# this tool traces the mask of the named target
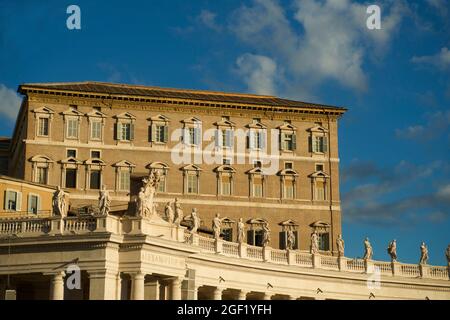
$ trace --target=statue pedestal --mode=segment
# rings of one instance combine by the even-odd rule
[[[421,277],[424,278],[429,278],[429,266],[424,264],[419,264],[419,268]]]
[[[162,219],[158,216],[146,217],[131,217],[125,216],[122,221],[123,225],[123,232],[129,234],[143,234],[147,235],[180,242],[184,242],[184,234],[185,228],[171,224]]]

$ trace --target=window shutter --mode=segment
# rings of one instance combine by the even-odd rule
[[[255,133],[251,128],[248,133],[248,149],[253,149],[255,148],[254,143],[254,135]]]
[[[151,124],[150,129],[150,137],[149,135],[150,142],[155,142],[156,140],[156,128],[155,124]]]
[[[220,140],[219,142],[220,136],[220,129],[216,129],[215,132],[215,147],[218,148],[220,147]]]
[[[261,149],[265,150],[266,148],[266,130],[261,130],[260,133],[260,146],[257,146]]]
[[[234,131],[232,129],[228,129],[226,132],[226,136],[227,140],[226,142],[226,146],[231,148],[232,146],[233,148],[234,140]]]
[[[119,134],[120,130],[119,129],[120,123],[116,123],[114,127],[114,138],[115,140],[119,140]]]
[[[294,132],[292,135],[292,150],[296,150],[296,135]]]
[[[313,152],[313,142],[311,134],[308,138],[308,144],[309,152]]]
[[[164,137],[163,142],[166,143],[168,142],[168,127],[166,124],[164,127]]]
[[[130,123],[130,141],[134,140],[134,123]]]
[[[37,213],[41,211],[41,197],[39,196],[37,196]]]
[[[323,140],[323,151],[325,154],[328,150],[328,141],[326,136],[324,136],[322,142]]]
[[[16,211],[21,211],[22,199],[22,194],[21,192],[17,192],[16,205]]]
[[[27,208],[28,213],[32,213],[32,207],[31,209],[32,200],[32,196],[30,193],[28,196],[28,210]]]
[[[198,125],[197,125],[194,130],[194,144],[196,145],[200,145],[201,143],[201,127]]]
[[[298,243],[299,245],[298,231],[294,231],[295,237],[295,242],[294,249],[298,250],[297,249],[299,248]]]
[[[5,190],[4,201],[4,210],[7,210],[8,209],[8,205],[10,198],[10,192],[6,191]]]
[[[254,245],[254,230],[248,230],[247,233],[247,243],[250,245]]]
[[[283,142],[285,138],[285,134],[284,133],[280,131],[279,136],[279,150],[283,150],[284,149],[283,146]]]
[[[286,233],[285,231],[281,231],[280,233],[279,231],[279,249],[283,250],[286,249]]]

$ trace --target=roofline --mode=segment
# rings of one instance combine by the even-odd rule
[[[257,98],[282,99],[296,102],[295,101],[274,96],[255,95],[238,93],[234,93],[215,91],[184,89],[176,89],[138,85],[129,85],[104,82],[86,81],[84,82],[70,82],[48,83],[26,83],[19,86],[17,92],[21,94],[25,94],[30,90],[38,90],[50,92],[64,92],[80,94],[87,94],[91,96],[108,96],[109,98],[128,97],[139,97],[145,99],[155,98],[158,99],[185,101],[200,101],[203,103],[206,101],[216,104],[221,103],[225,103],[237,105],[248,105],[264,107],[270,107],[280,109],[292,109],[303,110],[313,109],[325,111],[326,110],[332,110],[341,114],[342,114],[349,110],[347,108],[322,104],[312,103],[301,101],[297,101],[309,105],[306,107],[281,106],[272,104],[262,104],[247,102],[246,103],[240,102],[212,101],[207,99],[203,100],[194,98],[167,97],[163,97],[134,94],[121,94],[113,93],[75,90],[71,90],[56,88],[44,88],[39,86],[54,85],[75,84],[97,84],[121,87],[154,89],[162,91],[183,92],[202,94],[219,94],[228,96]]]
[[[52,186],[44,184],[42,184],[30,181],[17,178],[9,176],[4,175],[0,175],[0,179],[2,179],[20,183],[23,183],[31,185],[49,189],[56,190],[57,188],[56,186]]]

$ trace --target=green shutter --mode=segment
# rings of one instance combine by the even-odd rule
[[[130,141],[134,140],[134,124],[132,123],[130,123]]]
[[[31,200],[32,195],[30,194],[28,194],[28,207],[27,211],[28,213],[32,213],[32,207],[31,209],[32,199]]]
[[[255,132],[251,129],[249,129],[248,136],[248,149],[254,149],[255,145],[254,147],[254,136]]]
[[[308,144],[309,152],[313,152],[313,142],[311,134],[308,138]]]
[[[116,123],[114,127],[114,139],[117,140],[121,140],[119,139],[120,129],[120,123]]]
[[[156,125],[154,124],[153,123],[150,127],[150,133],[151,131],[150,140],[151,142],[155,142],[156,140]]]
[[[168,134],[169,136],[168,131],[168,127],[166,124],[164,127],[164,137],[163,142],[166,143],[168,142]]]
[[[260,133],[260,146],[258,146],[259,148],[264,150],[265,148],[266,150],[266,130],[261,130]]]
[[[220,135],[221,131],[220,133],[221,130],[220,129],[216,129],[215,132],[215,147],[218,148],[220,147]]]
[[[10,194],[10,192],[6,191],[4,193],[4,210],[8,210],[8,206]]]
[[[21,208],[22,202],[22,193],[20,192],[15,193],[17,194],[16,203],[16,211],[21,211],[22,207]]]
[[[294,132],[292,135],[292,149],[293,151],[296,150],[296,135]]]
[[[323,151],[324,153],[328,152],[328,141],[326,136],[324,136],[323,139]]]

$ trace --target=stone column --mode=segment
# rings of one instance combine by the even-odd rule
[[[241,290],[238,294],[238,300],[246,300],[247,296],[247,293],[249,292]]]
[[[89,300],[115,300],[117,297],[117,272],[112,272],[105,270],[95,270],[91,271],[88,271],[89,277]]]
[[[144,300],[145,286],[145,274],[141,273],[142,272],[139,272],[132,274],[132,292],[131,294],[132,300]]]
[[[170,287],[171,299],[174,300],[181,300],[181,289],[182,279],[177,277],[177,278],[172,279],[170,283]]]
[[[313,269],[314,268],[321,268],[321,258],[320,254],[316,253],[312,254]]]
[[[62,271],[52,275],[50,291],[50,300],[64,300],[64,277],[65,273]]]
[[[223,289],[219,287],[216,287],[213,292],[213,300],[222,300],[222,293]]]
[[[121,273],[119,272],[116,277],[116,300],[121,300],[122,296],[122,282]]]

